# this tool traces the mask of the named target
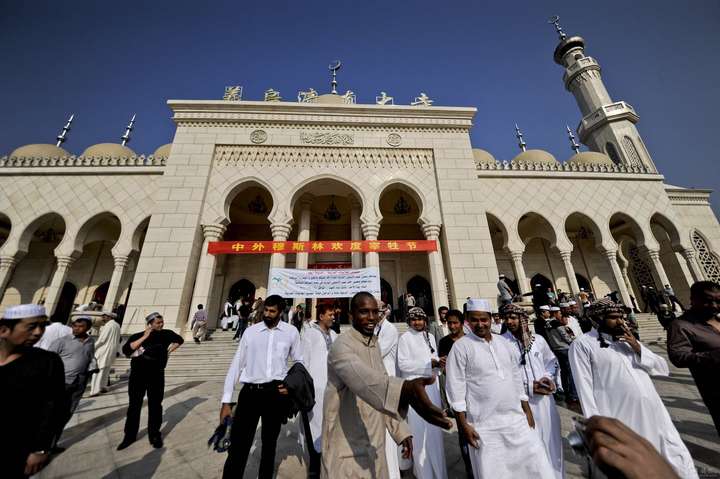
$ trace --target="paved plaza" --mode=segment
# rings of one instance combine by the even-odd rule
[[[137,442],[124,451],[114,449],[121,440],[127,399],[127,383],[120,383],[111,388],[109,393],[96,398],[83,399],[76,414],[68,425],[61,443],[67,450],[55,458],[38,477],[42,479],[61,478],[121,479],[164,478],[220,478],[225,455],[208,450],[206,442],[217,424],[222,383],[218,381],[191,381],[179,382],[174,378],[167,384],[164,404],[165,416],[162,430],[165,437],[165,448],[156,450],[149,445],[146,430],[142,428]],[[656,379],[655,383],[699,469],[702,477],[720,477],[720,441],[688,371],[671,368],[671,377]],[[297,438],[297,424],[293,421],[283,428],[278,445],[277,461],[279,465],[277,478],[304,478],[304,467]],[[449,478],[464,477],[455,430],[445,435],[445,444]],[[567,477],[583,477],[583,460],[572,454],[566,447]],[[259,460],[259,433],[251,457],[246,477],[256,477]],[[560,408],[564,434],[568,432],[573,414],[570,410]],[[664,353],[660,347],[652,346],[654,351]],[[141,424],[146,425],[145,408]]]

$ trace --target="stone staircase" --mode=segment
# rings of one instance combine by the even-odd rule
[[[191,340],[187,340],[176,352],[171,355],[165,374],[166,382],[173,383],[196,380],[207,381],[223,381],[233,357],[237,349],[237,343],[231,341],[235,332],[229,331],[215,330],[212,334],[210,340],[197,344]],[[122,356],[117,358],[110,375],[110,379],[112,383],[122,380],[126,380],[129,374],[130,360]],[[407,325],[403,323],[395,323],[400,335],[407,330]],[[350,325],[341,325],[341,331],[348,329]]]
[[[655,315],[651,313],[641,313],[635,315],[638,323],[640,339],[644,344],[657,344],[659,343],[666,344],[666,333]]]

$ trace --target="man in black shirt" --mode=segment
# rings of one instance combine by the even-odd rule
[[[116,450],[121,450],[126,448],[135,441],[139,427],[140,416],[143,400],[146,393],[148,398],[148,435],[151,445],[156,448],[163,448],[163,442],[160,428],[162,421],[162,403],[164,392],[164,371],[167,364],[169,354],[175,351],[184,341],[179,335],[172,331],[163,329],[164,323],[163,317],[155,311],[146,317],[147,326],[144,332],[136,333],[129,337],[122,350],[127,357],[131,357],[131,369],[128,387],[129,403],[124,430],[124,438]]]
[[[37,473],[46,465],[56,430],[56,420],[62,413],[62,399],[65,389],[65,381],[63,363],[57,354],[32,346],[39,341],[45,330],[47,319],[44,306],[28,304],[8,307],[0,321],[0,400],[0,410],[3,414],[0,438],[0,469],[2,477],[10,479],[27,477]]]

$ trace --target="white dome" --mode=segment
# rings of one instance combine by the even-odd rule
[[[58,158],[69,157],[72,155],[65,150],[52,144],[30,144],[19,147],[10,154],[10,157],[41,158],[48,159],[51,158]]]
[[[134,157],[137,156],[135,152],[126,146],[114,143],[101,143],[89,147],[83,152],[82,156],[89,157],[101,157],[124,158]]]
[[[523,152],[516,156],[511,163],[532,164],[555,165],[559,163],[553,155],[543,150],[532,149]]]

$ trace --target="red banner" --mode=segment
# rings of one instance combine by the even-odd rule
[[[249,254],[296,253],[300,252],[313,253],[341,253],[364,252],[392,253],[399,252],[418,252],[437,251],[436,240],[381,240],[375,241],[363,240],[361,241],[234,241],[209,242],[208,247],[208,253],[216,255],[221,254]]]

